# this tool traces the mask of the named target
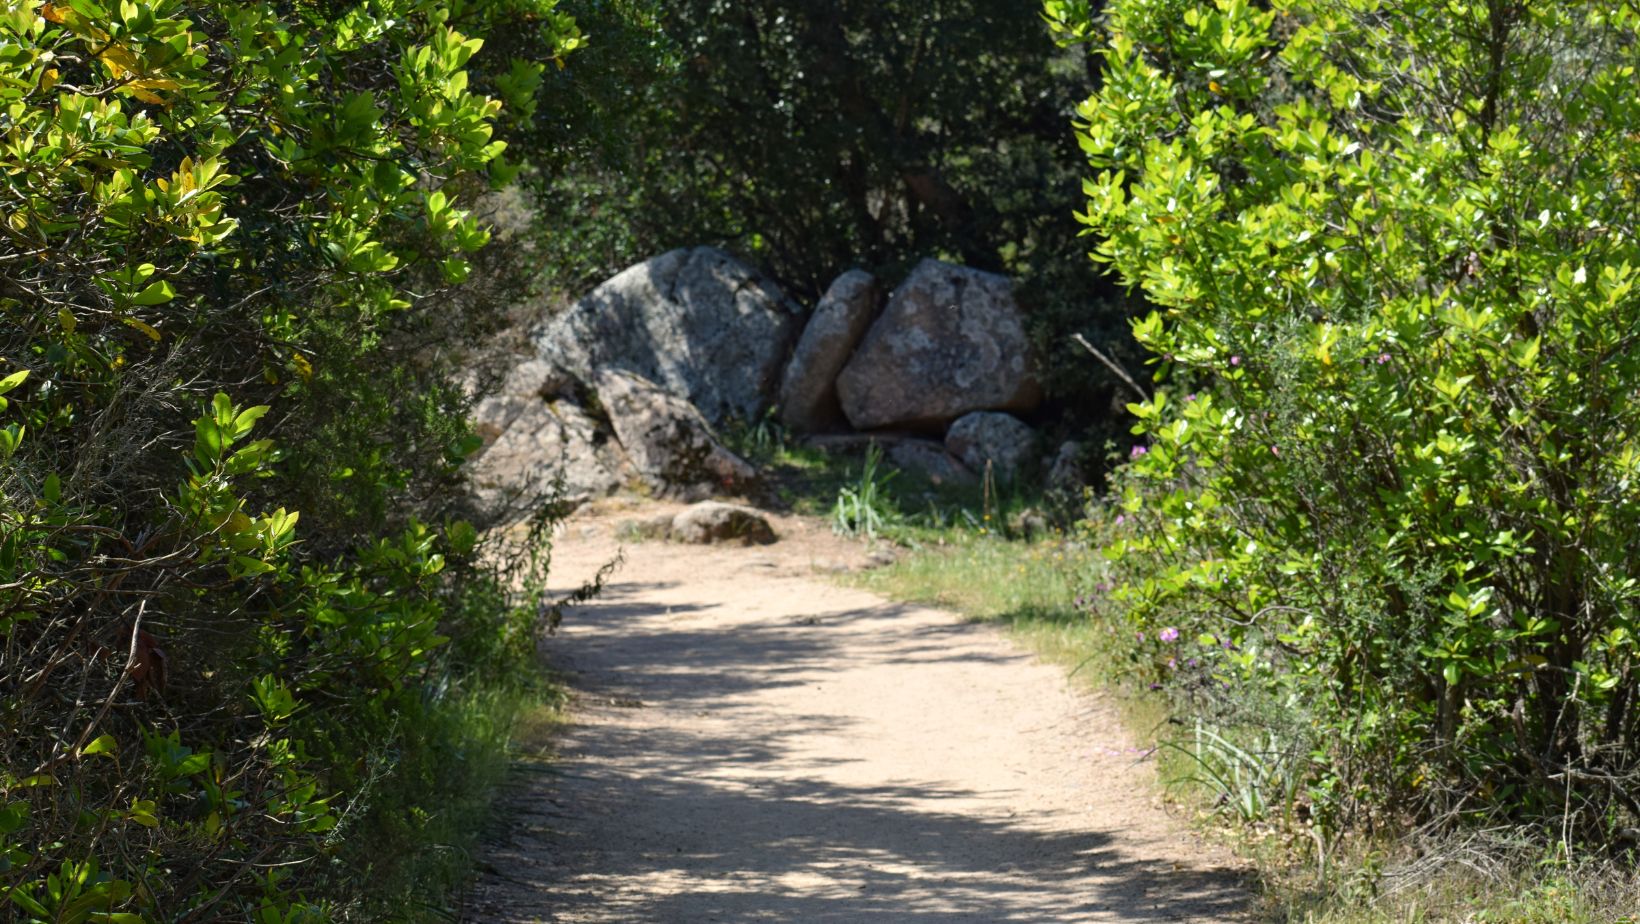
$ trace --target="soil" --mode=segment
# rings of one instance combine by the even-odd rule
[[[1198,841],[1163,809],[1150,765],[1108,703],[1072,687],[1061,668],[1036,662],[995,628],[839,585],[827,572],[880,565],[883,553],[836,537],[812,519],[772,518],[781,542],[759,547],[689,546],[660,542],[626,543],[626,562],[598,601],[571,611],[545,649],[574,692],[568,725],[555,736],[551,760],[523,763],[466,908],[467,920],[489,922],[1082,922],[1241,921],[1249,899],[1242,877],[1223,855]],[[554,553],[554,582],[569,586],[589,576],[622,547],[620,523],[667,509],[648,503],[640,509],[593,509],[571,520]]]

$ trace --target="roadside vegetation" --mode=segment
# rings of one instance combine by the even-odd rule
[[[460,882],[517,714],[544,694],[533,667],[534,635],[552,609],[540,596],[546,522],[510,537],[482,534],[461,511],[461,461],[474,447],[454,344],[477,342],[500,319],[506,262],[470,210],[482,194],[517,171],[501,152],[532,111],[544,71],[582,43],[574,23],[545,0],[446,3],[394,0],[358,5],[187,0],[62,0],[0,4],[0,486],[0,919],[25,922],[386,921],[442,916]],[[485,47],[500,26],[513,53]],[[476,271],[486,285],[456,288]]]

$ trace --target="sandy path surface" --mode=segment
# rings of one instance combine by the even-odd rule
[[[834,585],[814,571],[860,564],[861,548],[835,540],[811,523],[781,520],[782,543],[762,548],[704,548],[652,542],[626,546],[627,562],[598,602],[569,613],[548,654],[576,691],[570,726],[557,740],[555,760],[522,773],[467,909],[468,920],[504,922],[1069,922],[1234,921],[1246,897],[1235,875],[1161,812],[1145,767],[1109,708],[1069,687],[1061,669],[1033,661],[995,629]],[[555,554],[555,582],[587,577],[618,548],[608,518],[573,522]]]

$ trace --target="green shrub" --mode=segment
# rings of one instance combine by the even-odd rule
[[[1098,42],[1104,85],[1081,107],[1081,141],[1093,167],[1086,222],[1100,240],[1096,256],[1159,307],[1133,331],[1159,368],[1155,399],[1132,407],[1144,445],[1126,470],[1104,539],[1121,585],[1103,605],[1130,614],[1138,670],[1204,711],[1238,704],[1277,718],[1308,748],[1306,810],[1327,831],[1430,818],[1550,821],[1554,833],[1601,837],[1640,818],[1636,642],[1640,351],[1635,350],[1640,104],[1633,91],[1640,15],[1628,4],[1536,2],[1488,3],[1116,0],[1096,24],[1084,2],[1049,0],[1046,13],[1067,39]],[[1165,666],[1189,656],[1206,666],[1188,674]]]
[[[509,172],[497,133],[529,115],[544,67],[581,41],[549,0],[382,0],[360,5],[212,0],[25,0],[0,6],[0,238],[0,847],[0,917],[30,921],[293,920],[412,917],[372,891],[426,854],[426,821],[494,735],[453,723],[532,653],[542,561],[538,544],[504,549],[460,519],[461,460],[473,447],[448,348],[493,327],[499,311],[454,292],[488,238],[467,207]],[[482,56],[480,35],[504,24],[518,57]]]

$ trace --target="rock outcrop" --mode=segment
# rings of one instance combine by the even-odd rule
[[[494,442],[521,415],[535,406],[569,391],[572,381],[563,370],[544,360],[531,358],[520,363],[509,372],[498,389],[478,402],[473,411],[473,420],[477,433],[488,444]]]
[[[1026,410],[1040,402],[1041,390],[1033,374],[1023,321],[1006,277],[930,260],[923,260],[906,280],[892,292],[884,309],[838,377],[837,390],[843,411],[854,428],[908,427],[937,430],[963,414],[978,410]]]
[[[836,279],[816,306],[787,365],[779,395],[781,420],[791,430],[813,433],[835,428],[843,419],[836,388],[837,377],[873,321],[881,298],[881,290],[875,278],[862,270],[850,270]]]
[[[721,423],[734,416],[749,421],[758,419],[768,407],[780,381],[781,365],[799,331],[803,311],[771,281],[720,249],[701,247],[671,251],[632,267],[609,279],[563,314],[549,321],[533,335],[538,354],[582,382],[591,383],[602,369],[631,371],[693,404],[709,422]]]
[[[757,510],[743,506],[712,501],[706,501],[694,505],[678,513],[671,522],[670,537],[675,541],[698,544],[735,543],[746,545],[773,543],[778,540],[770,524]]]
[[[723,446],[702,414],[689,402],[637,374],[619,370],[601,370],[593,378],[594,387],[615,434],[638,476],[657,494],[691,499],[703,498],[717,491],[737,491],[756,479],[755,469]]]
[[[974,471],[982,473],[989,462],[996,479],[1002,482],[1011,482],[1032,469],[1037,462],[1038,442],[1035,431],[1025,423],[1009,414],[997,412],[973,412],[960,417],[950,426],[945,438],[945,449]]]
[[[550,404],[539,399],[528,400],[512,396],[495,396],[506,401],[506,421],[472,463],[473,500],[478,518],[490,522],[503,521],[530,513],[544,502],[557,502],[571,507],[611,494],[623,484],[625,466],[619,447],[613,444],[583,409],[567,401]],[[560,476],[562,493],[555,494]]]

